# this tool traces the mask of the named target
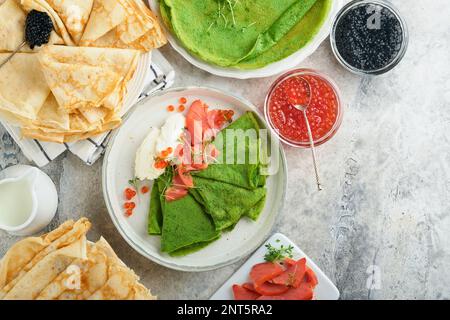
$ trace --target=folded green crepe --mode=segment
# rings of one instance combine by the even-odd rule
[[[294,53],[311,40],[310,34],[315,34],[325,18],[318,14],[310,15],[313,23],[305,25],[296,31],[301,31],[301,34],[295,34],[294,40],[302,40],[293,43],[283,40],[302,20],[317,2],[323,2],[331,3],[332,0],[197,0],[191,0],[188,5],[185,0],[160,0],[161,15],[169,27],[187,49],[204,60],[220,66],[243,68],[259,67],[261,63],[266,65],[285,57],[279,54],[278,50],[272,50],[278,43],[282,43],[281,48],[284,54],[295,48]],[[265,53],[263,60],[257,58]],[[289,47],[286,51],[285,46]]]
[[[217,165],[210,165],[207,170],[205,170],[193,173],[194,178],[198,177],[227,183],[235,186],[247,189],[254,189],[265,185],[265,176],[260,175],[260,169],[258,165],[233,165],[219,164]]]
[[[248,139],[244,146],[237,147],[237,137],[231,145],[235,152],[244,152],[245,159],[249,159],[250,150],[254,147],[258,150],[255,164],[212,164],[205,170],[192,173],[194,181],[194,188],[190,189],[188,195],[176,201],[167,202],[164,197],[165,189],[170,185],[172,180],[173,170],[169,169],[155,181],[152,189],[148,229],[149,235],[161,235],[161,241],[162,251],[174,256],[185,255],[203,248],[220,237],[221,231],[227,231],[233,228],[243,215],[256,220],[264,207],[266,195],[265,181],[266,177],[260,174],[262,164],[259,158],[259,133],[256,134],[256,139]],[[228,129],[243,130],[253,129],[257,132],[260,128],[253,113],[247,112],[220,133],[225,136]],[[223,153],[227,151],[226,137],[219,139],[222,147],[217,146]],[[218,145],[219,141],[213,142]]]
[[[220,237],[220,232],[217,231],[213,223],[208,215],[206,215],[202,207],[190,194],[176,201],[169,202],[165,202],[164,207],[164,220],[161,239],[161,250],[177,256],[177,251],[194,249],[197,246],[201,246],[206,245]]]
[[[266,177],[261,174],[261,167],[259,135],[259,131],[260,127],[257,120],[252,112],[247,112],[235,121],[225,129],[220,132],[213,144],[219,151],[219,155],[217,159],[219,163],[210,165],[206,170],[191,173],[195,177],[200,177],[228,183],[242,188],[253,189],[264,186]],[[247,130],[253,130],[254,134],[247,135],[253,138],[244,138],[249,131]],[[234,138],[234,141],[227,142],[227,138]],[[226,146],[234,146],[230,151]],[[240,159],[244,164],[238,164]]]
[[[332,4],[332,0],[318,0],[311,9],[296,26],[291,29],[288,34],[284,36],[281,40],[270,49],[256,57],[247,59],[235,66],[240,69],[256,69],[261,68],[269,64],[283,59],[293,54],[305,46],[314,38],[321,28],[329,13]]]
[[[150,204],[150,211],[149,218],[148,231],[149,235],[161,235],[162,231],[163,220],[163,216],[161,200],[161,196],[163,188],[162,188],[164,183],[161,178],[154,181],[151,193]]]
[[[190,192],[198,202],[202,204],[208,214],[210,214],[214,222],[216,230],[224,230],[236,224],[242,216],[247,216],[256,219],[260,211],[253,208],[261,208],[261,204],[264,200],[266,195],[266,189],[262,187],[256,189],[250,190],[242,188],[223,182],[214,180],[195,177],[194,182],[195,188],[191,189]]]
[[[209,215],[205,214],[203,207],[189,194],[187,196],[175,201],[167,202],[162,196],[161,199],[164,220],[163,221],[161,239],[161,250],[172,255],[183,255],[200,249],[219,238],[221,234],[216,229]]]
[[[252,112],[247,112],[226,128],[220,132],[214,143],[219,152],[219,159],[222,154],[222,161],[225,161],[230,151],[233,163],[212,164],[205,170],[193,173],[195,188],[190,190],[191,194],[202,204],[208,214],[212,216],[215,225],[218,230],[223,230],[231,227],[237,223],[242,216],[247,216],[256,221],[264,206],[266,193],[265,184],[265,176],[261,175],[261,170],[259,132],[260,127],[257,120]],[[245,164],[236,164],[239,158],[245,159]],[[231,137],[234,141],[228,141]],[[253,158],[250,153],[255,154]]]

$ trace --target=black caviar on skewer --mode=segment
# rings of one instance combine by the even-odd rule
[[[376,73],[381,70],[387,71],[388,67],[396,60],[400,59],[404,52],[406,40],[404,26],[397,15],[387,6],[375,2],[368,1],[363,3],[355,5],[339,17],[335,25],[334,38],[336,50],[344,62],[355,69],[368,73]]]
[[[49,42],[50,36],[53,29],[53,23],[51,19],[47,13],[38,11],[37,10],[33,10],[28,13],[26,20],[25,27],[25,40],[32,50],[36,46],[40,46]]]

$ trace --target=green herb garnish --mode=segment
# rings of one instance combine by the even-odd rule
[[[280,246],[280,248],[276,248],[271,245],[272,244],[268,244],[264,247],[266,247],[268,251],[264,257],[265,261],[270,262],[276,262],[281,261],[285,258],[293,258],[293,254],[292,252],[294,248],[294,247],[290,245],[287,248],[283,245]]]
[[[136,177],[133,177],[135,178],[129,180],[128,183],[132,186],[137,190],[138,190],[138,184],[140,180]]]

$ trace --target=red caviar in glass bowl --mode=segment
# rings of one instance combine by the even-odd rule
[[[265,102],[265,117],[271,128],[284,143],[296,147],[309,148],[310,145],[307,128],[303,112],[297,109],[293,105],[293,101],[298,101],[297,104],[304,104],[311,100],[306,112],[310,124],[314,142],[316,146],[323,144],[332,138],[339,128],[342,121],[343,112],[337,87],[331,79],[313,70],[307,69],[298,69],[287,73],[278,78],[270,89]],[[305,88],[305,80],[309,85],[310,89]]]

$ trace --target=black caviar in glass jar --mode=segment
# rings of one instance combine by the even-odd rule
[[[50,36],[53,29],[53,23],[51,19],[47,13],[38,11],[37,10],[33,10],[28,13],[25,24],[25,40],[32,50],[36,46],[40,46],[49,42]]]
[[[347,9],[342,11],[335,23],[333,32],[334,50],[340,60],[353,71],[359,71],[360,73],[375,74],[383,73],[389,70],[400,61],[404,54],[406,49],[406,26],[399,16],[392,7],[379,1],[362,1],[352,3]]]

